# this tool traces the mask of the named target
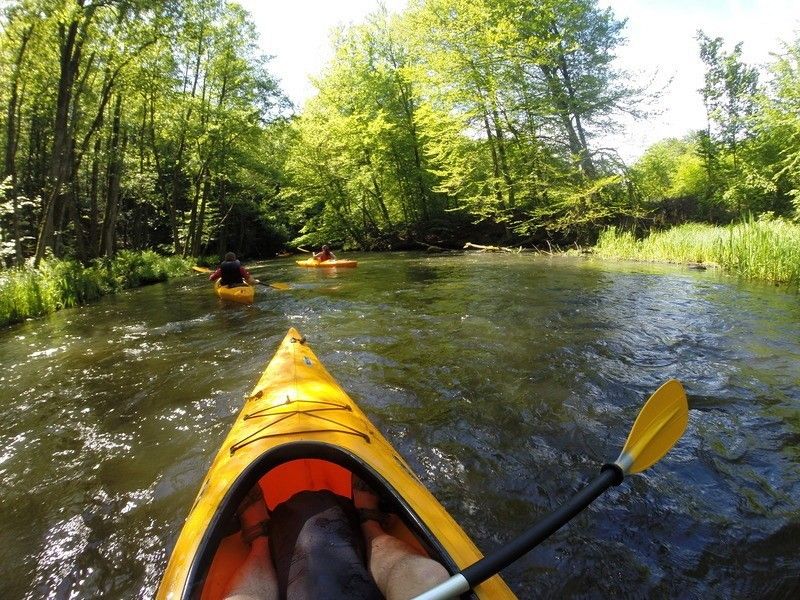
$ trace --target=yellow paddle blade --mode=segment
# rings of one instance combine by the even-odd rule
[[[192,269],[193,270],[198,273],[211,273],[212,271],[211,269],[204,267],[197,266],[193,266]]]
[[[283,291],[291,289],[291,286],[287,283],[279,282],[275,282],[269,284],[272,288]]]
[[[683,386],[679,381],[672,379],[663,384],[649,399],[639,413],[620,456],[615,462],[626,475],[642,471],[661,459],[672,447],[682,435],[688,423],[688,406],[687,399]]]

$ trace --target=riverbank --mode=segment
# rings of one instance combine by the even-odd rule
[[[124,251],[119,253],[112,259],[99,259],[87,268],[76,261],[52,259],[42,263],[38,269],[28,267],[0,270],[0,327],[23,321],[28,318],[44,316],[60,309],[84,304],[105,295],[120,291],[166,280],[172,277],[186,274],[194,261],[176,256],[166,257],[152,251],[134,252]]]
[[[722,227],[696,223],[685,224],[662,232],[655,232],[642,239],[636,239],[632,233],[611,228],[601,234],[593,250],[596,255],[605,258],[696,264],[716,267],[743,278],[800,287],[800,225],[781,219],[761,219]]]

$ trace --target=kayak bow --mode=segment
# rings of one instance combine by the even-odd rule
[[[443,507],[420,482],[402,458],[327,371],[296,329],[291,328],[248,398],[208,472],[172,552],[156,598],[215,600],[223,595],[229,579],[248,554],[240,535],[235,511],[250,488],[258,482],[270,511],[299,491],[326,489],[350,499],[354,474],[366,481],[391,507],[391,512],[398,516],[386,531],[416,547],[419,551],[440,561],[453,574],[480,559],[482,554]],[[491,577],[473,590],[478,598],[502,599],[515,597],[499,576]]]

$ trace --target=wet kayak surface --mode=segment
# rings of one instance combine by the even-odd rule
[[[675,449],[653,468],[608,492],[558,533],[504,572],[504,579],[521,598],[696,597],[793,597],[800,588],[800,298],[793,292],[672,266],[502,254],[438,255],[403,253],[348,255],[359,262],[359,269],[302,269],[291,258],[247,265],[262,282],[288,282],[290,290],[259,288],[252,306],[221,302],[202,275],[147,287],[0,331],[0,598],[151,598],[171,548],[206,470],[248,393],[290,325],[308,336],[317,355],[484,552],[491,551],[570,497],[618,453],[643,401],[667,378],[683,380],[689,396],[689,427]]]

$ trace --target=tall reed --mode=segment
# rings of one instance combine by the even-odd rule
[[[636,239],[632,233],[611,228],[602,232],[594,251],[601,257],[685,263],[700,263],[718,266],[724,270],[745,278],[800,286],[800,225],[781,219],[762,218],[722,227],[694,223],[682,225],[662,232],[655,232],[642,239]]]
[[[193,262],[180,257],[165,257],[151,251],[138,252],[122,251],[112,259],[99,259],[86,267],[75,261],[53,259],[42,262],[37,270],[30,266],[0,270],[0,326],[6,325],[53,312],[59,309],[83,304],[119,290],[165,280],[171,277],[186,274]]]

